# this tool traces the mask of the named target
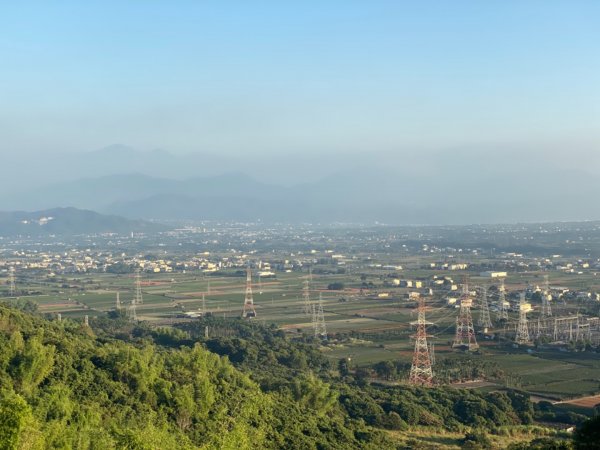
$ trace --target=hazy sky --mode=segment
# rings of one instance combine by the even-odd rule
[[[407,148],[437,148],[524,143],[553,150],[583,146],[600,149],[600,4],[597,0],[391,1],[114,1],[3,2],[0,6],[0,151],[86,151],[117,142],[144,149],[164,148],[174,152],[200,151],[230,153],[249,152],[401,151]]]

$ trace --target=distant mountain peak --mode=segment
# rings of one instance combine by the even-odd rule
[[[126,145],[120,144],[113,144],[94,150],[93,150],[88,153],[95,154],[100,154],[105,155],[116,156],[124,154],[133,154],[139,152],[134,148]]]

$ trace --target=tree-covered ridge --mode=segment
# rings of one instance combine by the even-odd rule
[[[395,448],[384,434],[348,417],[338,403],[338,395],[328,384],[308,371],[299,375],[285,388],[263,389],[224,358],[204,348],[187,334],[177,330],[161,330],[150,332],[146,329],[133,327],[117,318],[97,321],[94,329],[72,321],[49,321],[0,305],[0,448],[15,449],[262,449],[298,448],[303,449],[365,448],[376,449]]]
[[[535,412],[527,398],[513,391],[488,393],[440,388],[431,389],[371,384],[340,367],[334,367],[310,339],[291,339],[274,327],[254,322],[208,318],[175,328],[153,329],[144,324],[134,325],[114,313],[111,318],[94,319],[89,327],[73,321],[49,321],[6,306],[0,307],[0,448],[13,449],[347,449],[391,449],[404,448],[390,432],[422,426],[468,433],[473,429],[493,430],[502,427],[530,423]]]
[[[96,339],[90,329],[70,321],[49,322],[0,306],[0,357],[1,411],[0,436],[2,448],[152,449],[163,448],[254,448],[267,440],[270,431],[269,418],[272,414],[272,399],[261,392],[258,386],[224,360],[198,346],[174,350],[165,350],[147,341],[136,345],[118,341],[101,342]]]

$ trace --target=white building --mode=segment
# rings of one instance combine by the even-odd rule
[[[500,278],[507,277],[507,272],[495,271],[486,271],[480,273],[480,276],[490,278]]]

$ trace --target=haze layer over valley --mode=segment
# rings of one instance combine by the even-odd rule
[[[4,210],[38,210],[59,207],[75,207],[137,219],[176,220],[232,220],[278,222],[337,222],[411,224],[454,224],[593,220],[600,218],[589,206],[600,192],[600,180],[594,176],[598,158],[588,151],[573,151],[589,163],[585,168],[556,157],[545,157],[543,151],[521,152],[516,148],[457,149],[442,151],[365,152],[341,156],[332,154],[233,156],[205,153],[175,154],[162,150],[142,151],[121,145],[113,145],[96,151],[36,157],[39,163],[31,167],[29,158],[13,157],[10,170],[2,182],[4,188],[0,196],[0,208]],[[25,169],[30,175],[26,184],[18,178]]]

